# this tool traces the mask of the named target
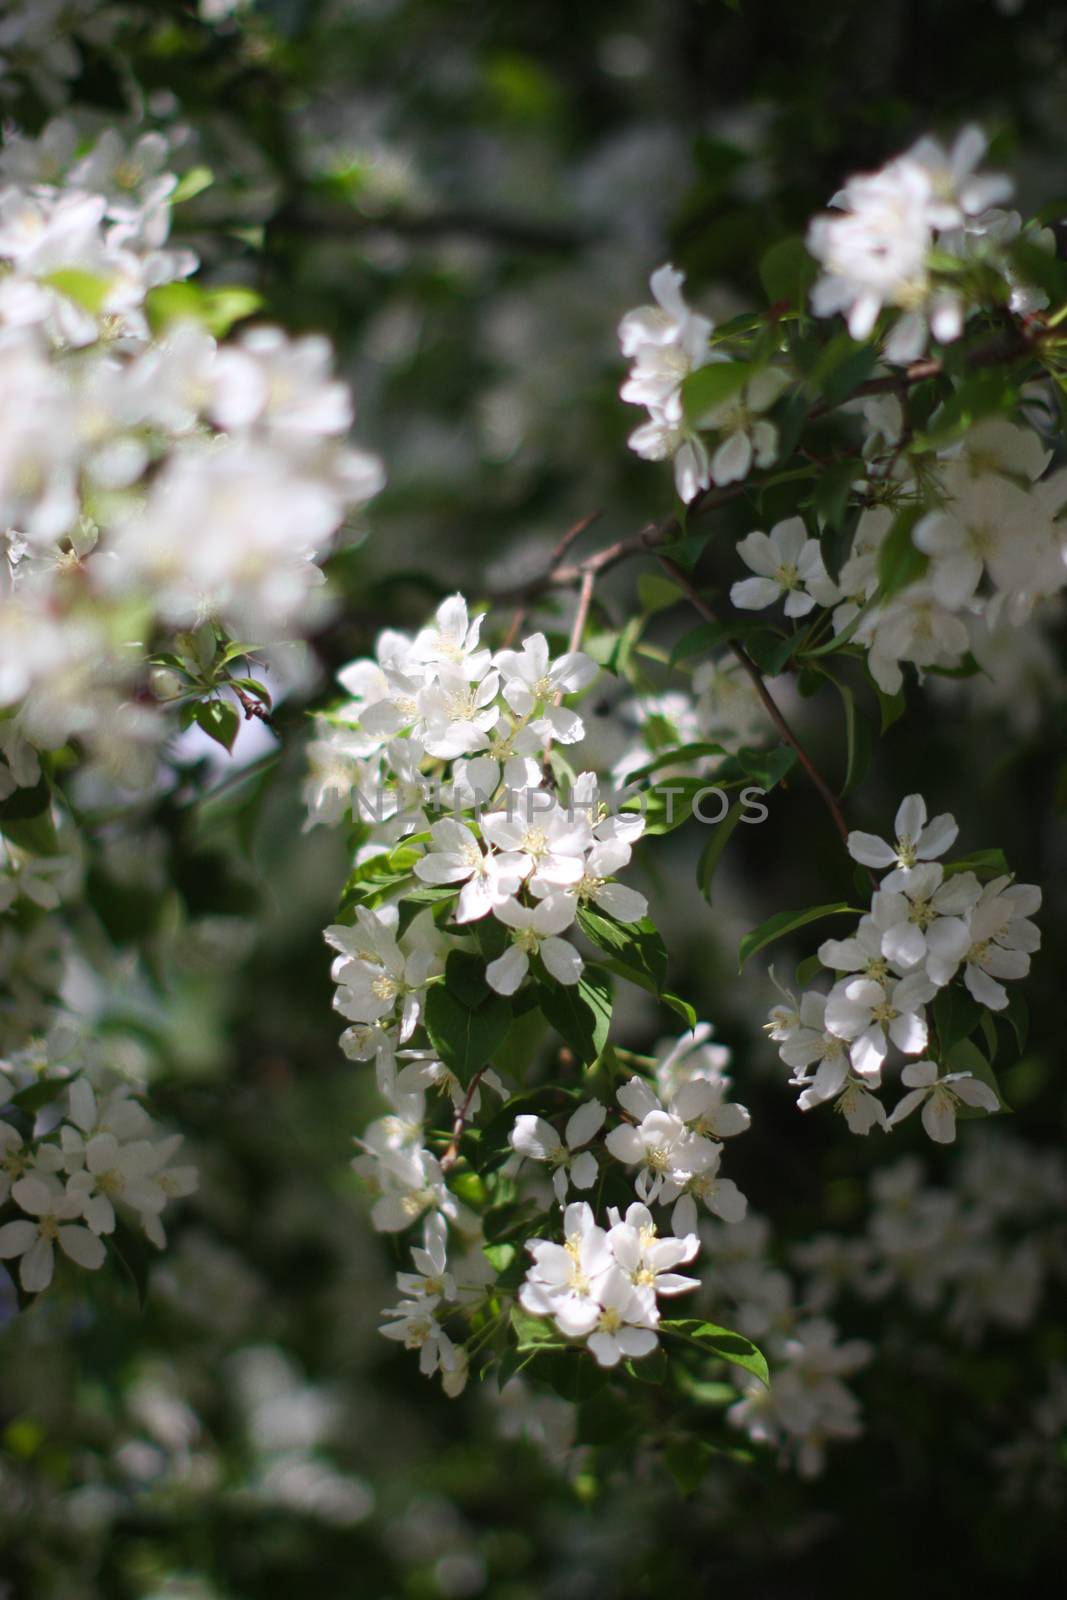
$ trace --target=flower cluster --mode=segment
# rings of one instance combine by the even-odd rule
[[[855,1440],[863,1431],[860,1402],[845,1380],[870,1363],[875,1351],[865,1339],[841,1339],[836,1325],[809,1297],[805,1285],[772,1259],[770,1226],[765,1219],[752,1215],[736,1228],[707,1228],[704,1241],[715,1270],[711,1280],[715,1312],[726,1309],[740,1331],[760,1342],[772,1364],[773,1380],[769,1389],[754,1379],[745,1385],[742,1396],[727,1412],[727,1421],[754,1442],[774,1449],[779,1465],[807,1478],[819,1476],[825,1468],[827,1446],[835,1442]]]
[[[197,257],[166,244],[179,177],[167,169],[168,139],[152,132],[127,143],[111,128],[84,149],[72,123],[52,123],[37,140],[14,138],[0,156],[0,370],[4,403],[0,468],[0,527],[4,528],[8,595],[0,638],[0,706],[17,712],[15,730],[37,748],[54,749],[73,736],[96,749],[127,783],[152,770],[139,753],[157,747],[170,728],[141,693],[153,661],[163,664],[150,681],[159,700],[186,703],[206,678],[202,641],[192,660],[177,635],[208,624],[230,638],[263,643],[308,629],[321,602],[319,559],[347,514],[381,487],[378,460],[343,443],[353,415],[348,389],[331,375],[329,346],[317,337],[291,341],[277,328],[259,327],[223,344],[204,325],[255,307],[245,291],[207,293],[187,283]]]
[[[167,1167],[174,1141],[154,1139],[147,1114],[131,1099],[95,1112],[87,1078],[75,1078],[59,1144],[31,1114],[61,1093],[92,1048],[92,1022],[69,1002],[69,973],[95,974],[109,959],[98,925],[58,919],[100,871],[120,879],[122,845],[143,851],[134,873],[156,897],[166,885],[135,810],[136,799],[169,782],[170,739],[194,722],[229,749],[241,718],[270,707],[270,692],[238,667],[259,645],[308,632],[323,605],[322,559],[342,524],[382,483],[378,460],[344,442],[353,416],[349,389],[334,377],[328,344],[263,326],[226,341],[218,334],[259,303],[247,290],[203,290],[189,280],[199,264],[193,252],[169,242],[173,207],[184,199],[170,139],[160,132],[82,134],[76,121],[58,120],[30,139],[11,132],[0,152],[0,582],[0,801],[0,1052],[16,1080],[27,1062],[34,1079],[5,1099],[0,1131],[11,1181],[0,1249],[29,1293],[51,1280],[54,1244],[85,1267],[98,1268],[116,1222],[115,1201],[162,1247],[159,1216],[167,1195],[188,1193],[191,1173]],[[113,813],[106,829],[96,830],[85,817],[106,798]],[[73,1050],[54,1044],[64,1031],[76,1035]]]
[[[982,884],[974,871],[943,866],[937,859],[951,848],[959,829],[948,813],[928,821],[923,797],[911,794],[898,807],[893,842],[860,831],[848,834],[848,853],[863,866],[885,872],[853,936],[820,944],[818,962],[840,976],[827,995],[812,989],[773,1008],[768,1029],[801,1092],[797,1103],[805,1110],[832,1100],[854,1133],[867,1134],[874,1125],[891,1128],[921,1106],[923,1127],[934,1141],[952,1142],[959,1108],[996,1112],[1001,1106],[996,1090],[969,1066],[954,1069],[952,1051],[942,1037],[938,1053],[925,1008],[958,977],[977,1004],[999,1012],[1009,1004],[1002,980],[1025,977],[1041,936],[1030,918],[1042,902],[1040,890],[1001,873]],[[889,1116],[875,1092],[881,1085],[883,1069],[893,1047],[909,1059],[901,1070],[906,1092]]]
[[[45,1136],[23,1138],[11,1121],[0,1121],[0,1204],[20,1214],[0,1225],[0,1261],[18,1261],[19,1283],[28,1295],[47,1289],[53,1278],[56,1244],[66,1257],[86,1270],[102,1267],[106,1254],[104,1239],[114,1234],[119,1219],[138,1224],[151,1242],[162,1248],[166,1240],[160,1218],[168,1200],[193,1193],[198,1178],[195,1167],[169,1165],[180,1143],[180,1136],[161,1138],[146,1111],[122,1083],[98,1097],[88,1077],[79,1074],[64,1091],[67,1118]]]
[[[658,1345],[659,1295],[670,1297],[697,1287],[699,1281],[674,1270],[692,1260],[700,1246],[697,1236],[659,1238],[649,1209],[639,1202],[629,1206],[624,1217],[610,1209],[608,1230],[597,1225],[588,1202],[575,1202],[565,1207],[563,1244],[531,1239],[526,1245],[534,1259],[519,1294],[520,1303],[531,1315],[552,1317],[558,1330],[567,1337],[583,1339],[599,1366],[609,1367],[650,1354]]]
[[[480,644],[481,617],[470,618],[466,601],[457,595],[441,603],[432,625],[411,638],[392,632],[379,638],[377,660],[355,662],[340,671],[340,682],[353,698],[337,707],[310,746],[309,822],[336,821],[350,813],[368,832],[356,856],[356,886],[389,859],[386,843],[407,840],[406,871],[394,873],[396,883],[452,909],[459,931],[490,916],[499,925],[502,949],[486,968],[486,981],[497,994],[511,996],[525,983],[533,960],[557,982],[574,986],[582,975],[582,957],[563,936],[586,905],[625,923],[639,922],[647,909],[644,895],[616,881],[645,825],[638,814],[601,815],[595,773],[580,773],[563,799],[546,782],[545,764],[555,743],[572,745],[584,736],[581,717],[561,700],[588,687],[598,670],[587,656],[573,650],[552,661],[544,635],[532,635],[516,650],[491,651]],[[355,1025],[342,1043],[360,1059],[384,1055],[410,1038],[419,1015],[419,997],[450,945],[432,917],[420,916],[398,944],[396,906],[358,906],[353,927],[335,926],[326,935],[340,956],[334,967],[338,1009]]]
[[[901,310],[885,345],[886,360],[905,365],[923,354],[930,335],[945,344],[961,336],[968,305],[949,273],[939,270],[934,252],[961,259],[999,254],[997,249],[1022,231],[1019,214],[996,209],[1012,195],[1012,183],[1005,177],[977,172],[988,143],[978,127],[965,128],[949,150],[928,136],[874,174],[852,178],[830,203],[840,214],[815,219],[809,228],[807,247],[824,268],[812,294],[813,309],[819,317],[844,312],[852,339],[868,339],[884,306]],[[1018,290],[1012,309],[1029,310],[1048,302],[1032,291]],[[1051,235],[1036,234],[1045,248],[1051,248]]]
[[[699,406],[695,419],[687,416],[683,385],[688,376],[706,365],[725,363],[729,357],[709,343],[715,324],[689,307],[682,294],[683,275],[667,263],[652,274],[651,287],[656,304],[633,309],[623,317],[618,330],[622,355],[633,359],[633,367],[620,392],[625,401],[646,406],[650,418],[630,435],[629,446],[642,459],[658,461],[672,458],[677,493],[687,504],[711,484],[726,485],[745,479],[753,466],[768,467],[777,459],[778,429],[765,415],[788,385],[787,373],[773,365],[741,370],[739,381],[733,381],[733,367],[721,397]],[[718,435],[715,447],[710,451],[701,435],[710,429]]]

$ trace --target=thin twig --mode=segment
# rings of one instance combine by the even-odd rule
[[[579,650],[590,610],[597,573],[592,569],[586,569],[582,575],[577,607],[569,639],[568,650],[573,653]],[[556,704],[561,703],[563,693],[561,689],[556,696]]]
[[[394,208],[372,214],[348,209],[293,204],[279,212],[269,225],[277,231],[340,240],[376,233],[387,233],[414,240],[432,241],[453,236],[468,236],[483,239],[506,248],[552,252],[573,250],[588,241],[588,236],[577,229],[554,221],[461,209],[416,213]]]
[[[749,677],[765,709],[784,740],[794,751],[798,760],[827,807],[843,841],[847,841],[849,829],[834,794],[809,756],[768,689],[762,673],[739,640],[727,637],[727,644]],[[658,554],[657,559],[664,569],[680,587],[696,610],[708,623],[718,624],[720,620],[711,606],[694,586],[685,570],[666,555]]]
[[[509,649],[513,646],[523,626],[527,612],[526,604],[520,603],[515,609],[506,634],[502,642],[502,648]]]
[[[451,1169],[458,1159],[460,1142],[471,1106],[481,1080],[488,1068],[488,1063],[475,1072],[469,1084],[463,1101],[456,1113],[449,1144],[440,1158],[440,1167],[443,1172]]]
[[[602,512],[598,510],[578,520],[562,537],[552,551],[549,561],[549,568],[554,567],[560,563],[563,557],[574,542],[591,526],[600,518]]]
[[[648,523],[636,533],[620,539],[574,562],[562,562],[557,554],[561,547],[565,551],[578,535],[572,529],[552,553],[542,572],[525,581],[491,593],[490,598],[498,604],[527,602],[550,589],[579,586],[588,571],[598,576],[630,557],[649,553],[682,537],[685,531],[677,516],[673,515],[657,523]],[[687,522],[742,495],[750,486],[742,483],[700,493],[689,505]],[[585,520],[585,528],[595,519],[591,517]],[[580,523],[577,532],[585,531]]]

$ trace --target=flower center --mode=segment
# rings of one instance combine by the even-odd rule
[[[897,856],[901,866],[911,868],[916,865],[917,859],[916,844],[911,836],[906,834],[898,837],[896,841]]]
[[[922,929],[926,928],[937,919],[937,913],[928,900],[915,900],[909,913],[909,921]]]

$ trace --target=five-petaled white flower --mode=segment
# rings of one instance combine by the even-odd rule
[[[689,1130],[680,1116],[665,1109],[644,1081],[635,1076],[618,1090],[618,1102],[635,1119],[635,1123],[624,1123],[609,1132],[605,1141],[610,1154],[628,1166],[640,1165],[635,1187],[640,1199],[646,1203],[655,1201],[667,1184],[674,1184],[678,1193],[694,1176],[716,1166],[719,1146]]]
[[[96,1235],[76,1221],[83,1213],[84,1196],[64,1190],[56,1181],[30,1174],[19,1179],[12,1185],[12,1197],[21,1209],[36,1220],[14,1220],[0,1227],[0,1259],[7,1260],[20,1257],[19,1280],[26,1293],[39,1293],[48,1286],[53,1276],[55,1243],[75,1263],[89,1270],[97,1270],[105,1260],[105,1247]]]
[[[461,924],[484,917],[517,892],[523,877],[524,859],[519,854],[485,852],[472,829],[454,818],[443,818],[431,826],[431,839],[435,848],[415,863],[414,872],[419,879],[429,884],[464,883],[459,898],[456,919]]]
[[[496,909],[496,918],[512,930],[509,948],[486,967],[486,980],[497,993],[508,995],[514,994],[526,977],[531,956],[537,955],[551,976],[564,985],[577,985],[583,968],[582,958],[571,944],[558,936],[573,922],[575,905],[567,895],[556,894],[539,901],[535,907],[526,907],[513,900],[506,901]]]
[[[957,1109],[960,1104],[994,1113],[1001,1107],[998,1097],[991,1087],[968,1072],[950,1072],[939,1077],[937,1064],[930,1059],[906,1064],[902,1073],[902,1082],[911,1090],[900,1101],[889,1117],[887,1126],[893,1127],[922,1104],[922,1123],[929,1137],[940,1144],[954,1142]]]
[[[950,848],[958,834],[958,826],[950,813],[941,814],[928,822],[926,803],[920,794],[906,796],[898,808],[894,822],[895,838],[892,845],[875,835],[857,831],[850,832],[847,841],[848,853],[861,864],[875,869],[894,868],[896,872],[883,880],[882,888],[899,889],[907,879],[897,878],[896,873],[905,873],[916,867],[918,863],[934,860]]]
[[[922,973],[915,973],[885,986],[866,978],[849,979],[836,986],[827,999],[825,1018],[828,1030],[849,1042],[852,1067],[862,1077],[876,1084],[886,1057],[889,1039],[905,1054],[919,1054],[926,1046],[928,1032],[922,1008],[936,993],[935,985]]]
[[[594,1153],[584,1148],[602,1127],[606,1114],[605,1107],[596,1099],[582,1104],[569,1118],[562,1136],[547,1121],[536,1115],[525,1114],[518,1116],[510,1135],[510,1143],[517,1152],[528,1159],[546,1162],[553,1168],[553,1188],[560,1204],[564,1205],[569,1184],[580,1190],[590,1189],[596,1180],[598,1168]]]
[[[757,530],[747,535],[737,546],[738,554],[757,576],[735,582],[731,587],[730,598],[733,605],[741,609],[762,609],[785,597],[785,615],[795,618],[806,615],[817,603],[831,605],[839,598],[839,592],[826,573],[818,541],[809,537],[801,517],[792,517],[775,525],[769,535]]]

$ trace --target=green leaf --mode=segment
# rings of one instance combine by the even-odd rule
[[[435,984],[427,992],[423,1023],[434,1047],[445,1064],[466,1083],[474,1072],[487,1065],[509,1031],[512,1020],[512,1009],[503,997],[492,993],[477,1007],[470,1007],[461,1002],[447,986],[447,980],[445,985]]]
[[[8,833],[7,823],[28,821],[48,813],[51,801],[51,790],[47,779],[42,776],[36,785],[16,788],[0,804],[0,829]]]
[[[1020,278],[1028,284],[1035,285],[1044,291],[1053,306],[1061,304],[1067,296],[1067,269],[1054,248],[1047,250],[1041,248],[1032,237],[1024,235],[1007,244],[1007,253]],[[1061,220],[1058,213],[1056,220]]]
[[[58,268],[41,279],[94,317],[100,316],[112,285],[111,279],[73,267]]]
[[[671,580],[656,573],[642,573],[638,579],[638,594],[641,606],[647,615],[671,608],[685,598],[681,589]]]
[[[485,962],[477,955],[469,951],[453,950],[448,955],[445,967],[445,987],[459,1003],[470,1009],[477,1009],[487,998],[491,992],[485,977]]]
[[[36,1081],[14,1094],[7,1103],[33,1117],[45,1106],[51,1103],[65,1090],[70,1086],[71,1079],[42,1077]]]
[[[170,205],[176,205],[186,202],[209,187],[214,182],[214,175],[211,169],[202,164],[191,168],[184,173],[170,196]]]
[[[253,314],[263,303],[263,297],[255,291],[241,286],[232,286],[206,290],[190,283],[174,282],[150,289],[145,298],[145,305],[153,331],[159,331],[177,321],[193,321],[201,324],[217,337],[225,335],[236,322]]]
[[[765,1357],[756,1345],[739,1333],[699,1319],[664,1320],[660,1324],[661,1329],[678,1332],[692,1342],[699,1344],[711,1354],[740,1367],[757,1377],[765,1386],[769,1387],[769,1370]]]
[[[534,1234],[537,1228],[544,1220],[544,1209],[529,1201],[518,1203],[514,1202],[492,1208],[484,1214],[483,1221],[484,1236],[489,1243],[494,1245],[515,1239],[520,1236],[524,1239]]]
[[[969,1073],[992,1089],[996,1096],[1001,1111],[1011,1110],[1003,1099],[997,1078],[991,1065],[971,1039],[964,1039],[956,1043],[944,1058],[944,1065],[948,1071]],[[961,1103],[955,1109],[958,1118],[969,1120],[983,1117],[990,1114],[979,1107],[971,1107]]]
[[[218,700],[211,700],[199,703],[196,708],[194,719],[198,726],[230,754],[240,725],[240,715],[231,703]]]
[[[997,413],[1009,413],[1015,405],[1018,386],[1007,369],[1000,367],[980,371],[965,379],[952,397],[935,411],[926,430],[916,433],[909,448],[913,454],[940,449],[966,433],[983,417]]]
[[[740,391],[752,376],[756,369],[749,363],[723,361],[711,363],[692,372],[682,383],[682,393],[685,415],[693,425],[699,427],[707,415]]]
[[[605,1448],[637,1443],[643,1428],[643,1418],[637,1406],[621,1403],[617,1389],[605,1389],[581,1399],[577,1408],[575,1444]]]
[[[619,809],[626,814],[636,813],[645,816],[644,838],[648,838],[670,832],[686,823],[693,814],[693,805],[698,795],[705,794],[712,787],[706,778],[676,777],[668,784],[658,784],[635,795],[628,796]]]
[[[597,1060],[607,1040],[612,1010],[612,986],[606,975],[587,964],[577,985],[563,985],[552,981],[540,982],[537,987],[538,1000],[546,1017],[583,1065],[591,1064]]]
[[[812,494],[812,505],[822,527],[837,530],[843,525],[853,482],[867,473],[868,464],[859,457],[851,457],[843,460],[829,463],[821,469]]]
[[[998,847],[992,847],[971,852],[968,856],[944,865],[944,876],[948,877],[967,871],[973,872],[976,876],[992,878],[1011,873],[1011,869],[1002,849]]]
[[[570,1348],[558,1351],[547,1349],[536,1356],[536,1376],[548,1383],[555,1393],[573,1404],[581,1404],[605,1389],[608,1383],[608,1372],[597,1364],[594,1358],[584,1350]]]
[[[567,1348],[564,1341],[550,1318],[535,1317],[525,1311],[519,1305],[513,1305],[510,1316],[511,1328],[516,1337],[518,1350],[539,1350],[547,1348]]]
[[[646,917],[634,924],[624,924],[588,905],[579,909],[577,916],[578,925],[590,940],[614,958],[616,966],[634,972],[644,988],[652,985],[653,992],[659,993],[665,983],[668,957],[664,941],[653,923]]]
[[[785,911],[774,915],[742,938],[739,947],[739,972],[752,956],[787,934],[810,923],[828,916],[845,914],[860,916],[864,914],[843,901],[814,907],[801,912]]]
[[[742,818],[743,804],[737,800],[722,821],[716,825],[701,853],[697,863],[696,876],[700,891],[708,903],[712,903],[712,883],[726,844]]]
[[[729,644],[735,640],[744,640],[746,636],[767,630],[765,624],[752,620],[734,619],[728,622],[704,623],[686,633],[676,643],[671,652],[668,665],[672,667],[692,655],[708,652],[723,644]]]
[[[665,1464],[680,1493],[686,1495],[693,1493],[703,1480],[715,1454],[710,1445],[704,1440],[690,1437],[682,1441],[673,1442],[667,1445],[664,1452]]]
[[[483,1254],[498,1274],[505,1271],[517,1258],[517,1250],[513,1244],[502,1243],[483,1245]]]
[[[796,751],[790,746],[782,744],[767,750],[755,750],[742,746],[736,754],[745,774],[766,790],[772,790],[793,769],[797,759]]]
[[[666,1378],[669,1368],[667,1354],[661,1345],[646,1356],[629,1360],[625,1364],[627,1373],[637,1381],[656,1386],[662,1385]]]
[[[686,744],[661,752],[651,762],[627,773],[627,787],[667,766],[680,765],[711,755],[724,756],[728,753],[719,743],[695,742]]]
[[[747,653],[757,664],[764,676],[774,677],[781,673],[800,640],[797,634],[782,635],[769,629],[763,629],[758,633],[751,634],[744,642]]]
[[[819,956],[815,953],[803,959],[797,966],[795,976],[796,987],[800,990],[806,988],[823,968]]]
[[[870,679],[878,700],[880,715],[880,732],[883,736],[906,712],[906,696],[903,689],[891,695],[884,692]]]
[[[825,674],[834,685],[841,697],[845,715],[846,751],[846,770],[840,794],[847,794],[861,782],[869,768],[874,746],[874,737],[872,727],[857,711],[852,690],[830,674]]]
[[[810,376],[811,383],[823,398],[827,407],[832,408],[842,403],[859,385],[867,380],[877,363],[879,356],[878,347],[873,343],[856,343],[846,333],[833,337],[821,353]]]
[[[941,1056],[945,1056],[962,1040],[968,1037],[978,1026],[983,1010],[967,991],[955,985],[942,988],[935,997],[931,1008]]]
[[[782,239],[768,249],[760,260],[758,270],[761,283],[771,304],[787,302],[792,306],[803,309],[806,303],[807,295],[818,274],[818,266],[808,251],[802,236],[796,235]]]
[[[152,1258],[149,1246],[143,1235],[133,1229],[121,1216],[117,1218],[115,1231],[103,1239],[109,1252],[113,1254],[135,1289],[139,1307],[143,1310],[146,1304],[148,1289],[148,1276]]]

